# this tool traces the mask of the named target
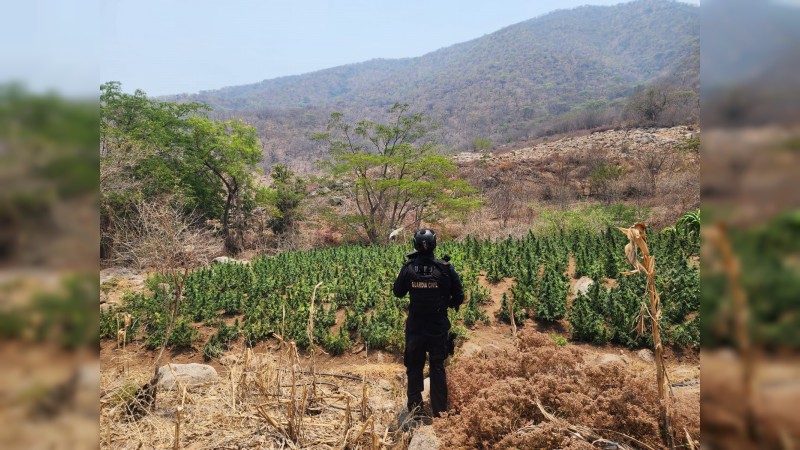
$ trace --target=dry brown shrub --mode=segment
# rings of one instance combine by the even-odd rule
[[[676,434],[680,436],[681,432],[685,434],[684,429],[688,431],[690,435],[693,439],[698,440],[700,435],[700,390],[696,389],[686,393],[679,394],[673,399],[670,407],[672,414],[672,424]],[[685,438],[679,437],[675,440],[679,442],[684,442]]]
[[[515,165],[514,161],[508,160],[507,160],[498,164],[497,169],[500,171],[505,172],[511,170]]]
[[[562,425],[547,422],[535,425],[508,435],[497,444],[496,448],[501,449],[551,449],[574,450],[595,450],[598,448],[585,441],[568,436],[563,433]]]
[[[523,377],[525,376],[519,361],[520,353],[514,352],[506,357],[489,359],[477,358],[468,358],[448,368],[448,391],[450,396],[449,401],[451,411],[456,411],[476,397],[481,391],[489,387],[499,379],[506,378]]]
[[[638,371],[621,362],[609,362],[598,365],[588,363],[597,357],[588,350],[573,345],[558,347],[548,335],[529,329],[520,332],[516,350],[490,358],[479,356],[460,360],[448,369],[448,384],[450,391],[450,414],[435,423],[444,448],[542,448],[587,449],[592,445],[568,435],[565,428],[570,425],[587,426],[605,438],[638,448],[643,446],[629,443],[624,434],[655,448],[663,448],[659,433],[657,391],[652,373]],[[684,426],[694,438],[699,438],[699,397],[683,394],[673,400],[676,441],[684,442]],[[555,422],[548,421],[536,406],[536,399],[557,418]]]

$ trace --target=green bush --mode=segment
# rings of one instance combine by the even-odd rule
[[[169,345],[176,349],[187,349],[191,348],[194,341],[199,337],[199,333],[191,324],[188,320],[182,318],[176,321],[175,326],[169,338],[168,345]]]
[[[609,338],[609,333],[605,324],[603,316],[594,305],[594,300],[585,294],[581,293],[573,300],[572,307],[568,315],[573,340],[593,343],[599,345],[605,344]]]
[[[534,307],[537,319],[552,322],[562,319],[566,313],[566,299],[568,292],[569,284],[564,275],[552,266],[547,266],[542,281],[539,286]]]
[[[567,339],[560,335],[556,334],[550,334],[551,338],[556,345],[559,346],[564,346],[568,345],[568,343]]]
[[[224,351],[223,345],[219,340],[217,334],[213,334],[209,339],[204,346],[203,349],[204,360],[208,361],[214,359],[221,357]]]
[[[469,300],[463,312],[463,325],[469,328],[479,321],[483,321],[485,325],[490,321],[488,316],[480,307],[477,298],[471,294]]]
[[[342,354],[353,345],[349,335],[346,331],[344,327],[341,327],[336,335],[331,334],[330,332],[326,333],[322,344],[325,351],[332,355],[337,356]]]
[[[498,320],[502,322],[510,324],[511,322],[511,317],[509,313],[509,302],[513,302],[513,309],[515,324],[518,326],[522,324],[526,317],[526,313],[523,307],[514,298],[510,299],[504,292],[501,299],[501,306],[498,312]]]
[[[4,311],[0,311],[0,338],[9,339],[17,339],[21,337],[23,332],[28,325],[24,314],[20,311],[15,309]]]
[[[483,151],[488,150],[491,148],[492,144],[491,140],[487,138],[479,137],[480,138],[476,138],[473,142],[473,146],[476,151]]]

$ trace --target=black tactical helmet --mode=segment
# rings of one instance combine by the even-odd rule
[[[414,232],[413,243],[414,247],[416,251],[423,252],[432,252],[435,248],[437,244],[436,239],[436,235],[434,231],[430,229],[421,229]]]

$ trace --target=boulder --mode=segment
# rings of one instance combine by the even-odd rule
[[[212,260],[212,264],[226,264],[230,262],[233,262],[232,258],[230,258],[226,256],[221,256],[217,257]]]
[[[428,425],[420,427],[415,430],[408,447],[408,450],[435,450],[439,448],[440,442],[432,426]]]
[[[136,275],[131,269],[123,267],[112,267],[101,270],[99,274],[100,280],[101,285],[105,283],[113,278],[125,279],[134,277]]]
[[[425,402],[430,402],[430,379],[431,378],[427,377],[423,380],[423,391],[422,395],[424,403]]]
[[[460,353],[461,357],[468,358],[477,355],[479,355],[483,352],[480,346],[474,343],[470,342],[465,342],[461,348],[461,352]]]
[[[594,363],[599,366],[609,364],[624,364],[626,363],[623,357],[619,355],[609,353],[605,353],[599,355],[595,358]]]
[[[573,287],[573,294],[577,296],[577,295],[582,294],[587,294],[590,287],[594,284],[594,280],[588,277],[584,276],[576,281]]]
[[[486,344],[481,350],[481,352],[489,358],[493,358],[499,355],[499,354],[504,351],[498,346],[494,344]]]
[[[653,353],[650,349],[642,349],[637,352],[637,356],[644,361],[649,362],[653,362],[655,361],[655,357]]]
[[[217,381],[219,377],[213,366],[195,363],[188,364],[171,364],[172,372],[168,364],[159,368],[159,376],[158,389],[173,390],[177,388],[176,380],[173,372],[177,375],[177,379],[187,387],[195,385],[203,384]]]
[[[107,268],[100,271],[100,285],[110,282],[117,284],[122,283],[131,287],[138,287],[144,284],[144,276],[136,273],[131,269],[123,267],[110,267],[112,268]]]

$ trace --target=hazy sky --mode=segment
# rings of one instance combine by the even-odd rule
[[[125,90],[143,89],[150,95],[175,94],[256,82],[266,79],[309,72],[339,65],[379,58],[412,57],[487,34],[509,25],[535,17],[556,9],[570,8],[586,4],[617,4],[619,0],[392,0],[298,0],[288,1],[266,0],[135,0],[126,1],[102,0],[100,27],[101,39],[100,79],[121,81]]]
[[[100,14],[100,0],[26,0],[2,3],[3,20],[0,29],[0,78],[0,84],[12,81],[24,83],[29,89],[36,91],[54,90],[72,96],[98,95],[98,77],[100,62],[100,51],[98,26]]]

